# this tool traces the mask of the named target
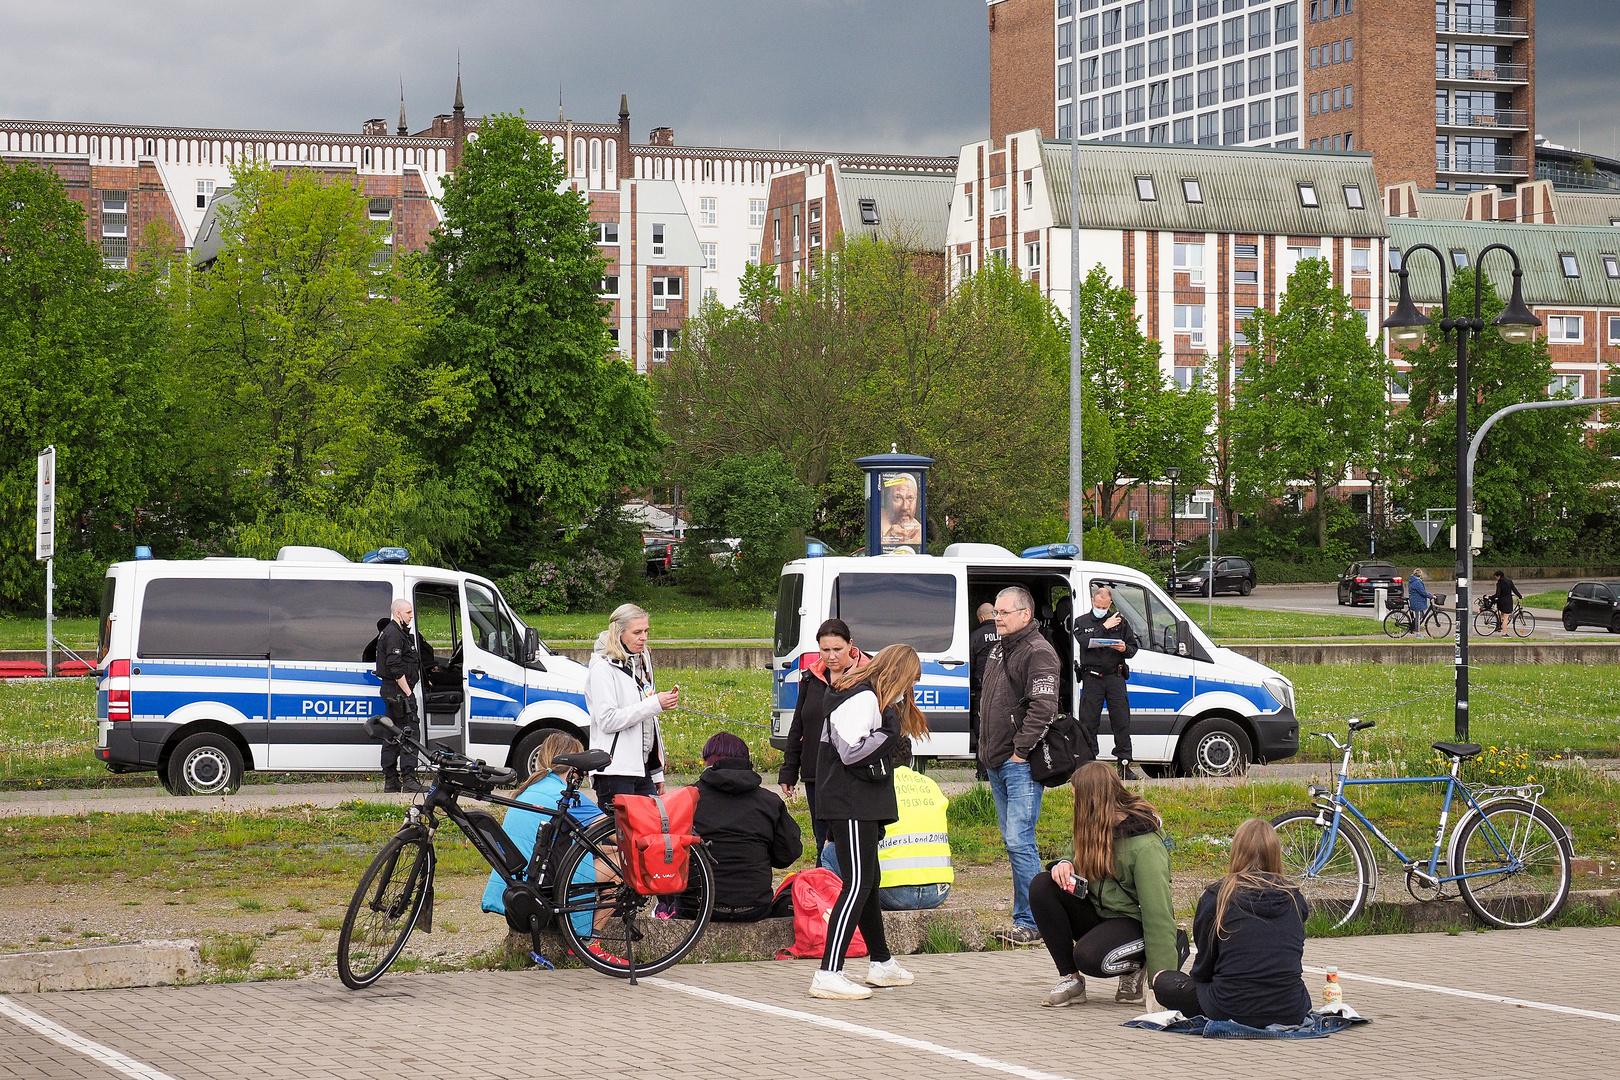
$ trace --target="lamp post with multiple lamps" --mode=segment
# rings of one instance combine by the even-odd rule
[[[1456,640],[1454,658],[1456,695],[1454,721],[1457,741],[1467,742],[1469,731],[1468,698],[1468,629],[1472,559],[1472,478],[1469,466],[1469,438],[1467,408],[1469,389],[1467,364],[1469,335],[1481,336],[1487,325],[1483,319],[1483,294],[1487,284],[1481,269],[1484,256],[1501,249],[1513,260],[1512,296],[1504,309],[1490,324],[1507,344],[1522,344],[1533,340],[1535,328],[1542,323],[1526,306],[1521,293],[1522,269],[1518,254],[1506,245],[1495,243],[1486,246],[1471,262],[1476,274],[1473,317],[1453,317],[1449,311],[1445,255],[1430,244],[1415,245],[1403,252],[1398,274],[1400,290],[1397,307],[1382,323],[1393,343],[1409,347],[1419,343],[1433,320],[1418,309],[1411,298],[1408,267],[1413,253],[1428,250],[1440,265],[1441,335],[1456,334],[1456,503],[1455,514],[1457,545],[1455,569],[1456,597]]]

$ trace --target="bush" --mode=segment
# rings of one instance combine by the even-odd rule
[[[729,457],[697,469],[688,484],[689,506],[695,525],[687,542],[681,584],[701,594],[729,597],[739,604],[757,603],[774,595],[782,564],[802,552],[803,537],[811,518],[813,492],[797,480],[782,454],[775,451]],[[738,539],[735,558],[729,556],[725,538]],[[704,557],[720,554],[719,561]]]
[[[521,612],[552,613],[591,611],[599,609],[617,584],[624,562],[595,550],[589,550],[577,557],[535,562],[526,569],[503,577],[496,583],[510,604]]]

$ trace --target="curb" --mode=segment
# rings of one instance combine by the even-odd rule
[[[0,993],[25,993],[161,986],[196,980],[203,971],[198,942],[184,939],[143,941],[136,943],[0,955]]]

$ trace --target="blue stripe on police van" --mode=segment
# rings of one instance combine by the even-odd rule
[[[380,686],[381,681],[373,671],[349,669],[296,667],[280,662],[275,662],[272,667],[272,677],[279,682],[291,680],[301,682],[330,683],[370,687],[374,689]]]
[[[166,717],[187,706],[202,703],[218,703],[232,709],[250,719],[263,720],[268,700],[267,692],[246,693],[210,692],[206,693],[144,690],[136,690],[132,696],[132,713],[138,711],[141,716]]]
[[[292,693],[288,694],[276,693],[271,696],[272,716],[278,720],[289,718],[345,718],[362,719],[385,712],[385,706],[379,693],[365,697]]]
[[[141,677],[158,676],[179,676],[191,678],[247,678],[266,679],[270,676],[268,664],[245,663],[238,661],[200,661],[184,662],[170,661],[158,662],[138,660],[133,662]]]

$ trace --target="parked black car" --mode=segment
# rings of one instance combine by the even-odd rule
[[[1576,584],[1570,591],[1563,609],[1562,622],[1566,630],[1573,631],[1582,626],[1599,626],[1611,633],[1620,634],[1620,581],[1584,581]]]
[[[1389,563],[1370,561],[1353,564],[1339,577],[1337,587],[1337,601],[1340,606],[1348,605],[1371,604],[1375,602],[1375,589],[1385,588],[1390,605],[1395,607],[1394,600],[1404,595],[1404,579],[1399,574],[1395,566]]]
[[[676,564],[678,546],[680,541],[674,538],[650,538],[644,540],[643,555],[645,562],[645,574],[650,577],[662,576],[671,572]]]
[[[1172,594],[1183,593],[1206,595],[1222,592],[1234,592],[1248,596],[1258,582],[1257,571],[1247,559],[1229,556],[1212,558],[1205,556],[1181,568],[1169,577],[1168,588]]]

